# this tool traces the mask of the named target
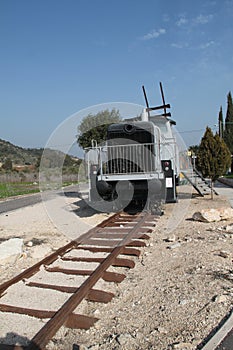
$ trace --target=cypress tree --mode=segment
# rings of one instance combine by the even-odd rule
[[[219,134],[220,138],[222,138],[224,134],[224,130],[223,117],[222,107],[221,105],[219,113],[218,124]]]
[[[214,181],[215,180],[218,178],[218,177],[226,174],[231,164],[231,154],[228,147],[227,146],[223,139],[220,138],[218,134],[217,134],[213,137],[215,138],[216,146],[215,152],[216,156],[216,173]]]
[[[214,136],[210,128],[208,126],[204,135],[202,139],[199,147],[198,156],[198,169],[200,170],[204,177],[210,178],[211,182],[211,198],[213,198],[213,181],[217,180],[217,178],[225,174],[231,163],[231,155],[229,150],[225,143],[218,134]]]
[[[233,153],[233,105],[231,93],[230,91],[227,96],[227,111],[225,121],[225,127],[224,136],[224,140],[229,149],[232,155]]]
[[[214,174],[214,160],[215,140],[213,134],[210,128],[208,127],[207,126],[204,136],[203,136],[199,147],[198,154],[198,168],[201,172],[204,177],[207,177],[212,178]]]

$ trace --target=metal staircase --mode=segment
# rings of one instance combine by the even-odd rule
[[[209,182],[204,178],[200,172],[198,172],[195,168],[191,168],[189,169],[181,172],[184,177],[194,188],[198,193],[199,195],[203,197],[211,193],[211,186]],[[213,189],[213,192],[217,195],[219,194]]]

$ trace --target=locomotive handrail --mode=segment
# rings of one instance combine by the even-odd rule
[[[107,163],[101,160],[100,169],[100,175],[111,174],[123,174],[152,172],[158,169],[160,165],[155,163],[155,154],[159,154],[159,144],[155,143],[145,143],[141,144],[136,142],[135,144],[117,145],[108,145],[100,148],[100,156],[104,153],[108,154],[108,161]],[[105,163],[105,166],[102,164]]]

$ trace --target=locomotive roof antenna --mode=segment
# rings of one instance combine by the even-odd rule
[[[160,88],[162,99],[163,104],[164,108],[164,114],[166,114],[166,110],[165,101],[163,89],[161,81],[160,84],[159,82]]]
[[[146,107],[146,111],[148,114],[148,118],[150,118],[150,112],[149,114],[150,109],[149,104],[146,93],[144,85],[142,87],[145,100],[147,108]]]
[[[170,117],[171,115],[171,114],[169,111],[168,114],[166,108],[170,108],[170,104],[167,104],[166,106],[164,94],[162,84],[160,81],[159,85],[160,83],[160,89],[162,98],[163,106],[162,106],[164,110],[164,114],[162,114],[166,117]]]
[[[162,114],[156,115],[159,116],[170,117],[171,115],[171,113],[169,112],[167,112],[167,108],[170,108],[170,104],[166,104],[165,101],[162,85],[161,81],[160,83],[160,89],[162,97],[163,104],[158,106],[152,107],[149,106],[149,104],[146,93],[144,86],[142,86],[143,91],[145,100],[146,102],[146,106],[147,106],[146,110],[148,114],[149,119],[150,117],[150,111],[154,111],[162,109],[164,110],[164,113]]]

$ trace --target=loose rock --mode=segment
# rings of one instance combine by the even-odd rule
[[[172,234],[170,235],[166,238],[165,239],[166,242],[175,242],[176,241],[176,237],[175,234]]]
[[[167,334],[168,333],[166,329],[163,327],[159,327],[156,329],[159,333],[163,334]]]
[[[196,221],[209,222],[216,222],[233,218],[233,209],[231,208],[220,208],[216,209],[204,209],[198,212],[196,212],[194,213],[192,218]]]
[[[41,259],[51,252],[51,248],[48,246],[44,245],[42,246],[36,246],[31,249],[30,254],[33,259]]]
[[[134,343],[134,340],[132,336],[130,334],[126,333],[125,334],[121,334],[116,337],[117,342],[121,345],[123,345],[121,346],[128,344],[126,343],[131,343],[133,341]]]
[[[224,258],[228,258],[230,256],[230,252],[226,251],[220,251],[219,256],[223,257]]]
[[[227,301],[227,296],[225,295],[218,295],[216,296],[214,301],[217,303],[223,303]]]
[[[226,231],[228,233],[233,233],[233,224],[228,224],[230,225],[227,225],[223,227],[222,226],[222,230]]]
[[[27,242],[26,244],[28,247],[32,247],[33,246],[33,242],[31,241]]]
[[[22,254],[23,243],[23,239],[17,238],[12,238],[0,244],[0,265],[11,264],[9,263],[14,263],[17,258]]]
[[[179,247],[182,245],[178,242],[172,245],[168,246],[168,249],[174,249]]]
[[[172,348],[175,349],[183,350],[187,350],[191,349],[193,345],[191,343],[187,343],[181,342],[183,343],[177,343],[173,344]]]

